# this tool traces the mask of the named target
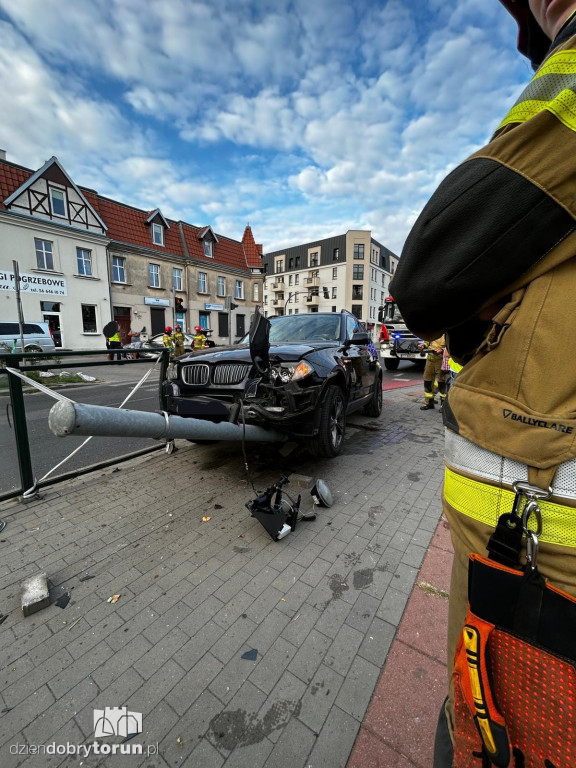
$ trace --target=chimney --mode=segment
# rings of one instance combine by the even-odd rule
[[[2,149],[0,149],[0,160],[6,160],[6,151]]]

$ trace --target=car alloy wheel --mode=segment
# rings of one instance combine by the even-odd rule
[[[333,457],[339,454],[342,448],[345,433],[346,405],[345,394],[338,385],[329,385],[326,389],[320,407],[318,433],[309,443],[309,448],[314,455],[326,457]]]

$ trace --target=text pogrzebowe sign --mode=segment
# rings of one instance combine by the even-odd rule
[[[65,278],[59,276],[49,275],[20,273],[20,289],[22,293],[29,293],[50,295],[67,296],[67,283]],[[8,270],[0,270],[0,290],[7,291],[15,291],[15,278],[14,273]]]

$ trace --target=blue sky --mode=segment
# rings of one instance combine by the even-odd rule
[[[247,222],[266,252],[356,229],[371,229],[374,237],[399,254],[412,223],[443,176],[486,141],[532,74],[529,65],[515,50],[516,26],[497,0],[78,0],[0,0],[0,146],[10,160],[34,169],[55,154],[77,183],[96,189],[100,193],[145,209],[160,207],[165,214],[240,239]]]

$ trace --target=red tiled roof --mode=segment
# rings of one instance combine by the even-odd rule
[[[170,227],[164,231],[165,247],[155,245],[152,241],[151,226],[145,223],[153,211],[144,211],[98,195],[94,190],[79,187],[86,199],[107,226],[107,235],[113,240],[150,249],[162,253],[185,256],[180,236],[178,222],[166,219]],[[250,226],[246,226],[241,243],[216,233],[219,242],[213,242],[213,258],[207,257],[204,253],[202,242],[198,237],[207,227],[196,227],[182,222],[182,229],[190,257],[214,265],[218,264],[240,270],[262,267],[261,256],[262,246],[256,244]],[[5,208],[2,201],[8,197],[30,178],[35,172],[0,159],[0,210]]]
[[[152,241],[151,225],[145,223],[151,212],[143,211],[103,197],[99,197],[99,214],[108,227],[108,236],[114,240],[155,250],[162,253],[184,256],[178,229],[177,222],[167,219],[170,228],[164,230],[164,247],[156,245]]]
[[[12,164],[5,161],[0,161],[0,209],[6,209],[3,201],[6,199],[32,176],[34,172]]]
[[[262,262],[260,254],[262,253],[262,246],[256,244],[252,233],[251,227],[247,225],[243,234],[242,243],[246,257],[246,262],[249,268],[262,268]]]
[[[243,270],[247,270],[247,262],[242,243],[227,238],[217,233],[218,242],[213,242],[213,258],[207,257],[204,252],[202,242],[198,237],[207,227],[195,227],[184,222],[182,227],[186,244],[191,258],[206,262],[208,264],[217,264]]]

